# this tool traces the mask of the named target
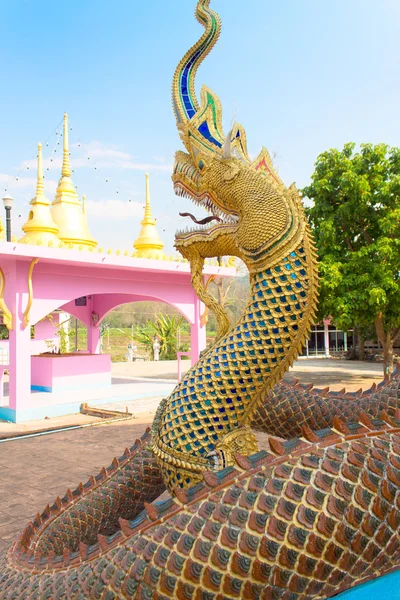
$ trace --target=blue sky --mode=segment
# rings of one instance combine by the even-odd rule
[[[168,251],[172,252],[174,229],[187,223],[178,217],[178,212],[193,209],[189,201],[174,196],[170,176],[174,152],[182,147],[176,129],[170,98],[171,79],[177,62],[203,31],[193,16],[195,0],[117,0],[62,1],[4,0],[0,4],[0,17],[2,23],[0,73],[2,88],[0,99],[0,190],[7,188],[16,200],[13,223],[16,234],[28,215],[27,204],[34,194],[36,143],[50,140],[44,148],[46,193],[52,199],[59,174],[60,145],[54,132],[66,110],[70,117],[71,161],[78,192],[87,194],[90,229],[103,247],[129,248],[138,234],[144,199],[145,172],[149,170],[153,210]],[[212,0],[211,6],[221,14],[223,26],[220,40],[197,74],[197,91],[203,82],[219,95],[223,105],[225,132],[235,119],[245,126],[250,154],[256,155],[263,144],[268,148],[285,183],[295,181],[300,188],[308,183],[317,154],[329,148],[342,146],[346,141],[400,144],[400,67],[399,0]]]

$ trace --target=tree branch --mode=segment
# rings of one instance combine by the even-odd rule
[[[386,344],[386,338],[383,323],[382,313],[380,313],[376,316],[375,321],[375,327],[378,338],[378,339],[384,348]]]
[[[395,329],[393,336],[393,341],[395,342],[400,333],[400,325],[399,327]]]
[[[374,241],[372,237],[370,235],[361,224],[361,230],[363,234],[364,238],[369,245],[373,243]]]
[[[340,225],[342,230],[345,235],[345,240],[347,247],[349,251],[354,252],[354,249],[347,235],[347,231],[343,223],[341,221]]]

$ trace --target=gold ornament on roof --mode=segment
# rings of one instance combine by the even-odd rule
[[[5,301],[5,289],[6,281],[5,274],[0,266],[0,313],[2,316],[3,324],[7,327],[8,331],[13,329],[13,316],[7,305]]]
[[[158,234],[156,227],[156,222],[153,216],[150,201],[149,178],[149,174],[146,173],[146,200],[145,205],[144,218],[141,222],[142,227],[138,237],[133,245],[137,252],[133,254],[139,258],[165,259],[165,255],[163,251],[164,245]]]
[[[63,137],[63,152],[62,175],[56,193],[56,197],[52,205],[52,215],[54,220],[60,228],[59,237],[62,241],[74,247],[81,245],[87,247],[95,247],[97,243],[90,233],[86,217],[81,203],[79,199],[71,178],[71,170],[69,156],[68,131],[68,117],[66,113],[64,114]]]
[[[42,153],[42,144],[38,143],[38,157],[37,176],[36,195],[30,202],[31,208],[29,214],[28,219],[22,228],[25,234],[19,241],[23,243],[36,244],[55,242],[59,242],[59,228],[52,218],[51,209],[51,201],[45,196],[44,189],[44,185]]]
[[[33,270],[35,266],[39,260],[39,258],[33,258],[31,261],[28,272],[28,300],[27,305],[23,314],[23,327],[25,328],[29,325],[30,319],[30,313],[32,305],[33,299],[33,291],[32,280]]]

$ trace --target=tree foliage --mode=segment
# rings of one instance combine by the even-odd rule
[[[149,301],[143,302],[127,303],[114,308],[107,316],[107,323],[112,327],[129,327],[133,324],[140,326],[145,325],[149,321],[155,321],[157,317],[160,313],[171,315],[180,316],[179,312],[173,307],[163,302]]]
[[[248,301],[250,289],[249,275],[245,266],[242,262],[236,263],[236,277],[232,278],[218,278],[210,284],[208,290],[214,297],[227,313],[229,319],[232,324],[236,323],[243,311]],[[209,312],[207,324],[207,331],[211,331],[216,332],[217,328],[216,318],[213,312]]]
[[[321,283],[320,310],[321,316],[332,316],[341,328],[356,326],[364,329],[374,324],[377,336],[383,347],[386,372],[393,368],[393,344],[400,331],[400,148],[390,148],[384,144],[363,144],[357,153],[354,143],[347,143],[342,150],[332,149],[319,155],[310,185],[302,190],[303,195],[312,200],[315,205],[307,211],[319,250]]]
[[[182,317],[159,314],[154,322],[149,320],[145,325],[137,327],[134,333],[134,339],[143,345],[151,356],[153,356],[153,349],[154,339],[157,335],[160,345],[160,358],[165,360],[176,359],[176,355],[179,350],[178,339],[178,334],[181,328],[183,321]]]

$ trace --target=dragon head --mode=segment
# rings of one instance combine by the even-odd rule
[[[249,266],[269,254],[269,250],[294,228],[294,214],[295,203],[292,194],[284,188],[273,184],[251,164],[231,156],[209,155],[199,154],[196,158],[184,152],[177,152],[175,160],[173,178],[176,195],[189,197],[194,203],[205,208],[212,216],[197,222],[200,226],[188,231],[177,232],[175,242],[176,248],[188,257],[191,246],[202,245],[203,251],[208,245],[212,256],[221,251],[220,245],[216,244],[218,238],[230,239],[226,246],[227,254],[233,254],[243,259]],[[214,241],[214,254],[211,244],[205,243]]]
[[[173,104],[179,133],[187,152],[177,151],[172,179],[177,195],[190,197],[194,203],[204,207],[211,215],[200,221],[186,212],[200,227],[189,231],[177,232],[175,240],[175,247],[188,259],[194,249],[204,257],[230,254],[241,257],[253,271],[270,256],[272,250],[283,240],[291,239],[305,219],[295,219],[295,212],[300,210],[301,203],[294,186],[287,190],[274,169],[269,155],[265,147],[253,162],[248,155],[245,131],[241,125],[235,123],[229,134],[225,136],[222,129],[222,108],[218,97],[207,87],[203,86],[199,103],[195,95],[194,80],[198,66],[214,45],[219,35],[221,25],[219,16],[209,8],[210,0],[198,0],[196,16],[206,29],[203,36],[185,55],[176,69],[173,81]]]

